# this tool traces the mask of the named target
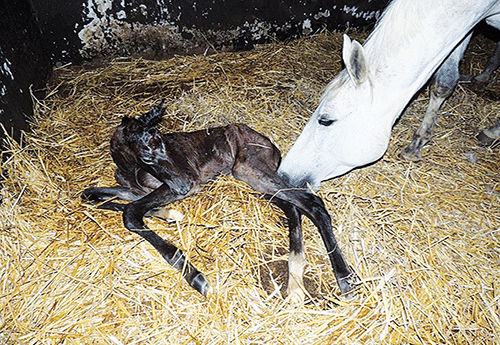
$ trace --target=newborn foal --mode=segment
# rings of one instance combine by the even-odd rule
[[[290,245],[288,293],[294,298],[303,300],[302,277],[305,260],[302,237],[301,214],[308,216],[319,230],[330,258],[341,293],[347,293],[353,288],[348,279],[351,273],[343,258],[333,233],[330,218],[321,199],[306,190],[290,189],[281,181],[276,172],[281,159],[279,150],[265,137],[245,125],[237,124],[186,133],[173,133],[163,134],[155,127],[161,120],[164,110],[161,104],[137,119],[125,116],[113,134],[110,145],[112,157],[117,167],[115,177],[120,186],[87,188],[83,193],[83,198],[92,202],[105,201],[113,197],[133,202],[126,204],[108,201],[98,208],[122,211],[125,228],[141,236],[157,249],[167,262],[179,270],[190,285],[205,296],[209,286],[203,274],[187,261],[182,251],[147,228],[143,220],[144,215],[154,215],[155,211],[174,201],[183,199],[199,191],[202,184],[214,178],[221,173],[227,174],[247,183],[261,193],[283,210],[288,220]]]

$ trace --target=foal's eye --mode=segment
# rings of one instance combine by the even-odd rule
[[[335,120],[323,118],[320,118],[318,121],[319,124],[323,126],[327,127],[334,123],[335,122],[337,121]]]

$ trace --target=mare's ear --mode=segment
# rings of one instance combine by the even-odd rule
[[[364,49],[360,43],[354,40],[352,42],[349,37],[344,34],[343,39],[344,37],[342,56],[343,54],[343,60],[346,66],[347,71],[351,79],[356,85],[360,85],[368,78],[369,70],[367,61]]]

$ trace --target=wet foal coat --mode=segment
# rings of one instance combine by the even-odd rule
[[[302,277],[305,260],[302,237],[301,216],[305,215],[316,225],[322,237],[332,264],[341,292],[346,293],[353,287],[349,281],[351,273],[343,258],[333,233],[330,217],[322,200],[305,189],[289,189],[276,174],[281,158],[280,152],[269,139],[245,125],[237,124],[186,133],[162,133],[155,127],[160,121],[164,111],[161,104],[139,118],[124,117],[111,138],[111,154],[116,165],[115,178],[119,185],[114,187],[91,187],[83,192],[83,199],[93,202],[106,201],[98,207],[123,212],[123,220],[126,228],[144,238],[173,266],[181,271],[187,282],[204,296],[210,289],[206,279],[185,257],[182,251],[147,228],[143,220],[144,215],[156,215],[158,210],[172,202],[183,199],[199,191],[204,184],[223,172],[247,183],[265,196],[283,210],[288,220],[290,242],[289,275],[288,293],[295,299],[303,299]],[[114,197],[132,202],[125,204],[107,200]]]

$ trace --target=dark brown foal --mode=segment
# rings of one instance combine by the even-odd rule
[[[116,166],[115,178],[119,185],[114,187],[95,187],[86,189],[83,193],[83,199],[93,202],[105,201],[113,197],[133,202],[126,204],[110,201],[100,204],[99,208],[123,211],[123,221],[127,229],[138,234],[154,246],[167,262],[179,270],[190,285],[205,296],[209,286],[203,274],[187,261],[182,251],[147,228],[143,220],[144,215],[154,215],[155,211],[175,201],[183,199],[199,191],[202,185],[223,172],[247,183],[282,209],[288,219],[290,246],[289,268],[290,274],[288,291],[292,298],[303,299],[302,278],[305,261],[302,236],[301,215],[308,216],[319,230],[330,258],[341,293],[347,293],[353,289],[351,272],[343,258],[332,230],[331,220],[322,200],[307,190],[288,188],[276,173],[281,159],[280,152],[269,139],[245,125],[237,124],[186,133],[162,133],[155,127],[161,120],[164,111],[161,104],[139,118],[124,117],[111,138],[111,153]]]

